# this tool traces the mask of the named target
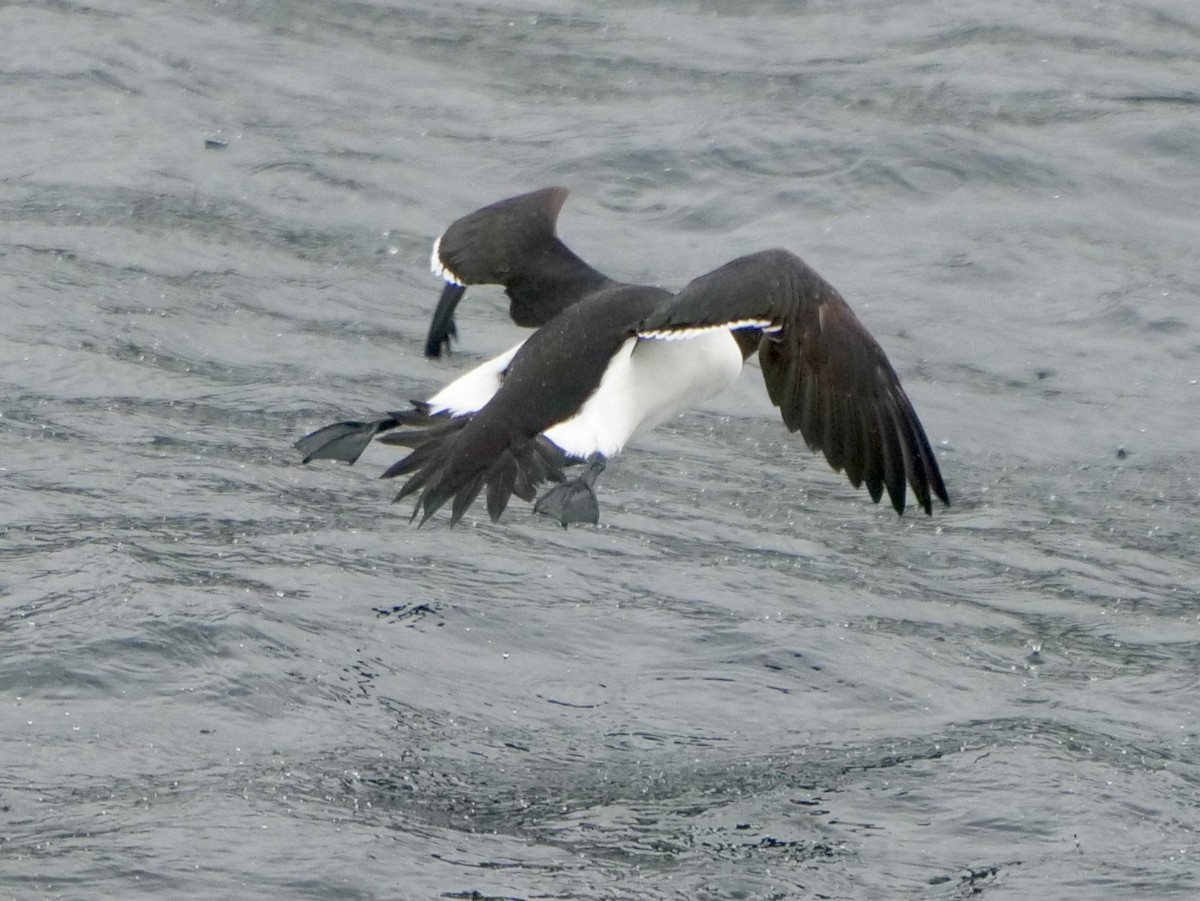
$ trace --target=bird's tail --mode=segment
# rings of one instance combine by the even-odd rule
[[[493,521],[498,520],[513,494],[529,503],[534,500],[538,486],[547,481],[562,482],[565,459],[563,452],[542,435],[515,442],[495,426],[466,415],[383,437],[382,443],[411,447],[411,453],[382,473],[383,478],[410,476],[396,496],[396,502],[421,491],[411,517],[421,514],[421,525],[451,499],[451,525],[456,524],[485,486],[488,513]]]

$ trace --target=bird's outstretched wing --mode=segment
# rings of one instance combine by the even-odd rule
[[[931,493],[948,505],[949,498],[934,454],[919,419],[884,351],[835,289],[794,254],[778,248],[744,256],[692,281],[678,294],[667,300],[638,326],[639,338],[679,340],[718,329],[759,331],[758,352],[769,398],[779,408],[788,430],[799,431],[810,449],[822,451],[834,471],[844,471],[855,488],[865,483],[872,499],[878,503],[885,488],[897,513],[904,512],[907,480],[920,507],[931,514]]]
[[[519,327],[540,327],[581,298],[614,282],[574,254],[556,235],[557,216],[569,192],[565,187],[549,187],[493,203],[457,220],[435,241],[430,264],[433,271],[446,283],[432,321],[425,348],[426,357],[438,357],[457,335],[454,312],[468,285],[476,284],[501,284],[510,298],[510,316]]]

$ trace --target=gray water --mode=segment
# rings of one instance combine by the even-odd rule
[[[636,3],[61,2],[0,5],[0,896],[7,898],[547,898],[600,899],[1193,898],[1200,895],[1200,565],[1200,277],[1200,12],[1193,0]],[[602,525],[564,531],[517,504],[494,526],[479,505],[452,531],[442,515],[418,531],[378,475],[397,455],[375,447],[356,466],[300,465],[290,443],[324,422],[392,410],[519,339],[499,289],[471,289],[461,309],[459,353],[433,363],[420,354],[439,285],[427,270],[430,241],[454,217],[504,196],[559,182],[573,188],[559,230],[575,251],[616,278],[675,287],[739,254],[777,245],[796,251],[840,289],[887,350],[937,447],[954,505],[927,518],[874,506],[784,431],[752,368],[726,397],[636,440],[601,479]]]

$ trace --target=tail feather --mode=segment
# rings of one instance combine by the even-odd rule
[[[450,525],[457,523],[484,490],[488,515],[496,522],[514,495],[527,502],[534,502],[540,484],[564,481],[563,467],[568,461],[563,451],[543,436],[515,437],[495,422],[482,421],[476,414],[453,416],[445,412],[431,413],[427,403],[414,402],[412,410],[389,413],[386,418],[368,422],[349,421],[324,427],[296,442],[305,459],[333,459],[353,463],[371,441],[385,431],[391,432],[378,438],[381,443],[409,448],[410,452],[381,473],[382,478],[408,477],[395,496],[394,502],[418,495],[411,518],[423,524],[449,501],[451,505]]]
[[[429,457],[420,458],[415,453],[399,461],[382,474],[381,478],[391,478],[416,472],[417,474],[404,483],[394,501],[402,500],[424,485],[437,470],[433,467],[421,468],[428,463]]]
[[[415,448],[440,439],[447,434],[457,432],[465,426],[473,414],[454,416],[445,411],[434,414],[414,412],[414,415],[408,416],[400,424],[409,428],[379,437],[379,442],[388,445]]]
[[[513,494],[529,503],[535,499],[538,486],[548,481],[562,482],[565,457],[562,451],[542,436],[514,441],[511,436],[468,417],[458,417],[426,431],[419,441],[412,441],[413,451],[384,472],[383,477],[409,476],[395,497],[397,501],[419,493],[412,516],[423,524],[449,501],[451,505],[450,522],[456,524],[484,490],[488,514],[493,521],[498,520]]]
[[[447,440],[453,438],[467,423],[455,421],[452,428],[437,429],[436,433],[423,436],[419,443],[404,443],[412,449],[410,454],[393,464],[381,474],[381,478],[392,478],[402,475],[407,475],[428,464],[432,461],[436,462],[444,455]],[[386,442],[390,444],[400,442]]]
[[[485,480],[483,474],[477,474],[455,492],[452,505],[451,522],[452,524],[457,522],[477,497],[483,488]],[[436,509],[427,511],[422,519],[422,523],[426,521]]]
[[[487,486],[486,502],[489,515],[493,522],[497,521],[507,505],[509,499],[514,491],[517,468],[513,464],[512,453],[506,449],[495,467],[496,472],[493,478],[488,481]]]

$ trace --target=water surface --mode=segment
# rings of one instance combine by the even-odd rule
[[[0,897],[551,898],[1195,898],[1198,755],[1200,332],[1197,292],[1200,19],[1189,0],[1064,3],[551,3],[8,4],[0,13],[8,48],[1,62],[0,443]],[[376,476],[395,456],[375,447],[354,467],[299,465],[291,441],[327,421],[395,408],[519,339],[499,290],[473,288],[461,309],[459,353],[435,363],[420,356],[438,285],[426,269],[431,239],[456,216],[503,196],[558,182],[572,187],[560,232],[573,249],[616,278],[675,287],[739,254],[777,245],[796,251],[840,289],[886,348],[936,445],[955,505],[929,519],[874,506],[784,432],[752,369],[726,397],[638,439],[602,477],[602,526],[564,531],[516,505],[494,526],[479,507],[451,532],[441,517],[418,531]]]

